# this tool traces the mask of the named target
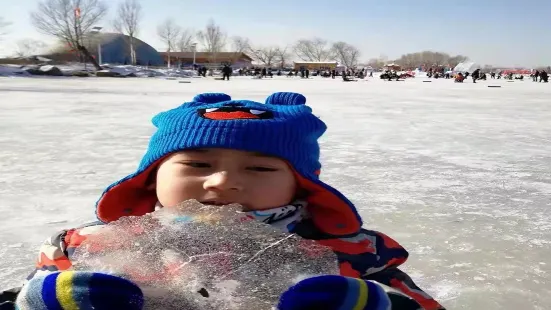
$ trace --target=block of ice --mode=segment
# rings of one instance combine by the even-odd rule
[[[207,206],[194,201],[188,201],[175,208],[164,208],[141,217],[126,217],[108,224],[97,233],[89,236],[74,253],[74,266],[76,270],[88,270],[116,274],[129,279],[138,284],[144,291],[147,309],[270,309],[276,305],[280,294],[295,282],[312,275],[327,274],[338,274],[337,258],[331,250],[316,243],[279,230],[255,220],[243,213],[238,205],[221,206]]]

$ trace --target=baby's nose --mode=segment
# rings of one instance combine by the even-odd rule
[[[244,188],[240,178],[237,173],[231,173],[227,171],[219,171],[208,176],[204,183],[204,190],[231,191],[240,191]]]

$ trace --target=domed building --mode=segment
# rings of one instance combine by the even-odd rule
[[[95,58],[99,61],[100,57],[102,63],[115,64],[132,64],[129,41],[130,43],[130,38],[126,35],[118,33],[93,33],[85,37],[82,43]],[[159,66],[163,65],[163,60],[160,54],[152,47],[148,44],[134,37],[134,49],[136,53],[136,64],[140,65]],[[63,60],[68,61],[75,60],[76,55],[75,51],[66,46],[57,49],[53,54],[45,56],[55,60]],[[99,55],[98,43],[101,43],[101,58]]]

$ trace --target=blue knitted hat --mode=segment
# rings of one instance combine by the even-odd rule
[[[108,187],[97,202],[96,211],[99,220],[106,222],[114,221],[123,216],[139,216],[152,211],[157,200],[155,192],[146,189],[149,177],[159,165],[162,160],[172,153],[186,149],[201,148],[223,148],[262,153],[284,159],[293,167],[299,187],[308,192],[309,211],[315,224],[326,233],[337,235],[346,235],[358,232],[362,225],[361,219],[352,203],[338,191],[319,180],[320,167],[318,138],[325,132],[326,126],[320,119],[311,113],[311,108],[306,105],[306,97],[297,93],[281,92],[270,95],[264,104],[247,100],[232,100],[229,95],[221,93],[206,93],[195,96],[192,102],[185,103],[179,107],[160,113],[153,118],[153,124],[158,128],[150,141],[148,149],[141,161],[137,171]]]

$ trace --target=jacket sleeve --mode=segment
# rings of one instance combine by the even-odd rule
[[[38,255],[38,260],[33,271],[27,278],[27,280],[23,286],[27,284],[29,280],[33,279],[36,275],[53,273],[58,271],[70,269],[72,266],[68,256],[67,249],[69,244],[66,240],[68,235],[74,234],[75,228],[70,230],[63,230],[56,233],[42,243]],[[16,309],[15,302],[19,295],[25,295],[25,290],[20,287],[0,292],[0,310],[7,310]]]
[[[72,265],[68,257],[67,250],[68,243],[66,240],[67,235],[75,232],[74,228],[69,230],[63,230],[56,233],[44,241],[39,250],[38,257],[34,270],[27,278],[28,281],[38,274],[46,274],[70,269]]]
[[[77,247],[86,239],[86,235],[91,234],[101,227],[95,222],[73,229],[63,230],[54,234],[43,243],[39,249],[38,258],[35,269],[27,278],[28,281],[38,274],[45,274],[72,269],[71,257]]]
[[[331,247],[337,255],[341,271],[341,275],[376,281],[398,290],[404,293],[414,299],[426,310],[434,310],[445,309],[439,303],[417,286],[409,276],[397,268],[407,260],[409,254],[404,248],[393,239],[382,233],[370,230],[362,229],[359,233],[351,237],[326,240],[319,242]]]

